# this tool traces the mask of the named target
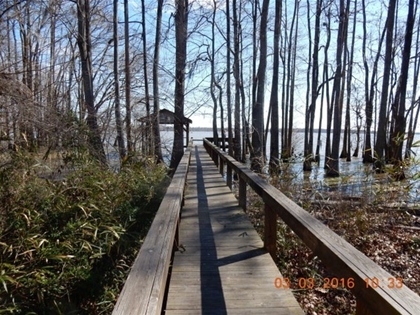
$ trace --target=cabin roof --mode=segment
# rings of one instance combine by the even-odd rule
[[[174,124],[175,118],[175,113],[167,109],[161,109],[159,112],[159,124]],[[183,125],[188,125],[192,123],[192,120],[184,116],[182,121]],[[147,119],[147,117],[143,117],[137,120],[141,121],[146,121]]]

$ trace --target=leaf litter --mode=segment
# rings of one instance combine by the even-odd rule
[[[420,219],[418,211],[405,207],[401,207],[401,202],[393,206],[386,197],[375,194],[375,199],[372,203],[372,195],[369,196],[369,202],[364,202],[363,197],[352,198],[348,195],[340,193],[332,194],[325,198],[319,198],[323,193],[318,193],[318,199],[308,198],[300,191],[294,201],[376,263],[394,276],[403,279],[403,283],[413,291],[420,295]],[[295,281],[291,281],[291,288],[306,315],[330,315],[355,314],[356,308],[356,298],[348,289],[340,287],[333,289],[324,289],[322,285],[324,279],[333,277],[322,263],[290,229],[279,219],[278,229],[277,248],[278,267],[284,278],[293,279],[314,279],[316,284],[314,288],[310,289],[300,288]],[[251,190],[248,190],[247,213],[259,233],[263,235],[264,220],[263,207],[263,200]],[[289,196],[293,196],[293,192],[281,190]]]

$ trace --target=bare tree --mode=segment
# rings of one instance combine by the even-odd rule
[[[413,58],[414,59],[413,66],[413,78],[412,82],[413,88],[409,111],[409,118],[410,116],[408,127],[406,148],[405,157],[408,158],[411,156],[414,139],[415,132],[420,112],[420,98],[416,99],[417,95],[417,91],[419,83],[420,65],[420,18],[417,21],[416,35],[415,46],[415,52]],[[417,16],[418,7],[418,3],[416,1],[415,12],[414,16]]]
[[[118,23],[118,0],[114,0],[113,7],[114,12],[113,17],[113,30],[114,52],[114,71],[115,103],[115,116],[117,137],[116,140],[120,157],[120,160],[124,158],[126,154],[125,141],[124,142],[123,127],[120,106],[120,95],[119,72],[119,57]]]
[[[288,62],[290,71],[290,83],[288,95],[289,95],[289,116],[287,138],[287,146],[289,149],[289,156],[292,156],[293,152],[293,146],[292,139],[294,124],[295,99],[295,93],[296,85],[295,87],[296,76],[297,44],[298,40],[299,18],[300,1],[295,1],[294,19],[296,20],[295,25],[294,32],[294,36],[291,36],[292,40],[292,45],[289,50],[289,59],[291,56],[291,60],[292,61]]]
[[[391,139],[389,140],[391,152],[390,151],[391,160],[397,167],[398,170],[397,175],[399,180],[405,178],[404,172],[400,167],[403,160],[403,154],[402,150],[406,128],[406,100],[408,76],[411,54],[411,45],[415,19],[414,16],[414,0],[410,0],[408,6],[408,10],[404,43],[402,57],[401,72],[398,80],[398,84],[394,101],[392,105],[392,119],[391,123],[392,127],[392,131],[390,134]]]
[[[210,92],[213,103],[213,118],[212,122],[213,132],[213,139],[214,143],[218,144],[219,142],[218,136],[217,121],[217,110],[218,104],[217,97],[215,91],[216,87],[215,68],[215,56],[216,52],[215,45],[216,40],[215,33],[216,21],[217,5],[216,0],[213,0],[213,11],[211,23],[211,53],[210,51],[209,56],[211,67],[211,71]]]
[[[232,120],[231,87],[231,30],[230,23],[231,25],[230,6],[230,2],[226,0],[226,77],[227,75],[226,84],[227,110],[228,134],[228,151],[229,155],[233,156],[233,137]]]
[[[322,96],[323,98],[325,93],[327,113],[327,125],[325,145],[325,154],[324,169],[328,169],[328,160],[331,155],[331,134],[332,126],[333,108],[333,104],[330,93],[329,78],[329,59],[328,50],[330,45],[331,39],[331,21],[332,13],[330,8],[327,13],[327,21],[326,25],[327,31],[327,42],[326,46],[324,50],[324,67],[323,76],[325,84],[322,90]]]
[[[347,1],[347,5],[345,5],[344,0],[340,0],[339,15],[340,21],[337,36],[336,63],[336,72],[334,77],[333,94],[334,117],[333,124],[333,137],[331,155],[327,161],[327,176],[333,177],[335,176],[339,176],[339,151],[341,132],[343,97],[344,94],[343,87],[345,80],[345,69],[346,57],[347,48],[346,50],[347,34],[349,6],[349,0]]]
[[[381,98],[379,111],[379,115],[377,133],[377,137],[375,145],[375,167],[377,172],[383,172],[385,164],[384,157],[384,153],[386,146],[387,115],[388,107],[388,95],[390,80],[390,76],[393,54],[393,38],[396,0],[389,0],[388,13],[386,23],[386,42],[384,63]]]
[[[279,76],[280,40],[281,24],[282,4],[282,0],[276,0],[275,5],[275,22],[274,33],[273,68],[272,87],[270,101],[270,107],[272,112],[271,117],[271,131],[270,154],[270,172],[278,172],[279,168],[279,105],[278,94]]]
[[[352,35],[352,40],[350,50],[350,58],[348,68],[348,72],[346,86],[347,84],[346,102],[345,123],[345,127],[343,141],[343,148],[339,158],[346,158],[347,161],[351,161],[351,128],[350,117],[351,99],[352,83],[353,71],[354,55],[354,51],[356,32],[357,5],[357,0],[355,0],[354,3],[353,24]]]
[[[132,135],[131,120],[131,75],[130,56],[129,35],[130,37],[129,24],[129,13],[128,0],[124,0],[124,48],[125,54],[124,58],[125,64],[125,110],[126,108],[125,124],[127,143],[127,150],[130,155],[133,151]]]
[[[324,24],[326,28],[327,32],[327,36],[325,45],[323,47],[324,52],[323,73],[323,82],[321,86],[321,100],[320,115],[318,129],[317,145],[316,148],[315,159],[318,164],[320,163],[320,152],[321,142],[322,126],[322,122],[324,114],[324,108],[327,108],[327,128],[326,149],[325,156],[330,156],[330,142],[331,120],[331,109],[329,91],[329,76],[328,65],[329,67],[328,51],[330,46],[331,38],[331,31],[330,27],[331,17],[331,13],[330,8],[326,14],[327,20]],[[323,104],[325,99],[325,105]]]
[[[253,129],[252,138],[252,144],[253,150],[251,153],[251,165],[252,169],[258,172],[261,172],[264,161],[263,142],[264,144],[264,105],[265,85],[265,81],[267,61],[267,25],[269,4],[269,0],[264,0],[262,6],[260,26],[260,61],[257,74],[257,92],[255,102],[252,107],[252,125]]]
[[[147,49],[147,38],[146,17],[145,0],[141,0],[142,12],[142,23],[141,21],[142,29],[142,35],[143,52],[142,57],[143,55],[143,61],[144,91],[144,101],[146,109],[146,126],[144,131],[146,138],[146,142],[147,143],[143,144],[146,149],[147,154],[154,156],[153,131],[151,112],[150,99],[149,85]]]
[[[175,26],[176,38],[176,62],[175,85],[175,98],[174,102],[175,108],[174,135],[174,143],[172,153],[170,167],[175,170],[183,155],[184,149],[184,132],[183,128],[185,85],[185,74],[187,51],[188,23],[188,0],[176,0]]]
[[[367,30],[366,7],[365,0],[362,0],[363,29],[362,56],[363,58],[364,70],[365,79],[364,77],[365,87],[365,109],[366,121],[365,142],[365,146],[363,152],[363,163],[372,163],[374,160],[374,156],[372,147],[371,134],[371,128],[373,121],[373,111],[374,107],[373,104],[375,95],[375,91],[377,83],[377,79],[378,65],[381,55],[381,50],[383,41],[385,37],[386,27],[384,29],[378,44],[378,48],[377,52],[372,69],[371,79],[369,85],[369,67],[366,52]]]
[[[313,140],[314,122],[316,106],[316,102],[318,97],[318,77],[319,69],[318,58],[319,54],[320,28],[320,21],[322,10],[323,4],[322,0],[317,0],[316,5],[315,25],[314,30],[314,40],[311,67],[312,65],[312,80],[310,84],[311,90],[311,94],[310,103],[306,110],[305,129],[304,154],[304,162],[303,169],[307,171],[312,169],[311,163],[314,159],[313,154]],[[308,12],[308,23],[309,33],[311,28]],[[308,72],[308,77],[309,75],[309,70]],[[309,81],[309,76],[308,78],[308,83]],[[308,10],[309,13],[309,6]],[[309,92],[309,85],[308,90]]]
[[[153,118],[154,144],[155,148],[154,149],[157,161],[163,161],[162,153],[160,132],[159,123],[160,98],[159,87],[159,70],[158,72],[159,64],[160,49],[161,33],[162,15],[163,7],[163,0],[158,0],[157,5],[157,14],[156,25],[155,44],[153,66],[153,93],[154,97]]]
[[[241,98],[240,65],[240,43],[239,28],[238,9],[236,0],[232,0],[233,16],[234,43],[234,56],[233,73],[235,80],[235,97],[234,120],[234,141],[233,145],[234,149],[234,158],[239,161],[241,158],[241,119]]]
[[[79,47],[82,72],[84,103],[87,109],[87,125],[89,128],[89,141],[90,145],[89,149],[92,155],[101,162],[105,164],[106,163],[106,159],[99,128],[97,120],[97,111],[95,107],[93,84],[92,57],[92,53],[90,19],[91,21],[90,12],[90,0],[77,0],[77,9],[78,31],[77,42]]]
[[[362,121],[363,120],[362,113],[362,108],[361,103],[359,99],[357,99],[353,102],[355,103],[353,106],[353,111],[355,112],[356,118],[355,116],[356,122],[356,145],[354,150],[353,157],[358,157],[359,155],[359,151],[361,139],[361,135]]]

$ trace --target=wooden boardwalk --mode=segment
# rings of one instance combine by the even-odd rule
[[[366,286],[366,281],[373,283],[395,278],[343,239],[256,174],[223,152],[208,139],[203,139],[203,146],[187,149],[180,162],[127,278],[113,311],[112,315],[170,315],[281,314],[304,314],[289,289],[275,289],[274,280],[282,277],[268,253],[263,248],[263,243],[238,204],[246,207],[247,189],[253,189],[261,198],[264,205],[264,228],[265,246],[273,256],[277,254],[276,247],[277,230],[276,217],[282,219],[322,261],[336,279],[346,279],[348,287],[356,297],[356,315],[419,315],[420,296],[405,286],[397,288],[386,285]],[[233,173],[239,178],[238,186],[239,202],[230,191]],[[227,186],[215,164],[221,169],[226,168]]]
[[[180,251],[175,252],[169,283],[168,295],[164,311],[168,315],[275,314],[283,315],[290,314],[303,315],[302,311],[290,290],[274,288],[274,278],[282,277],[271,257],[263,248],[263,242],[228,187],[203,146],[196,146],[192,153],[184,205],[182,209],[179,233]]]

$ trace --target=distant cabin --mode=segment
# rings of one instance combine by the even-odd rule
[[[159,111],[159,124],[174,124],[175,118],[175,113],[166,109],[163,109]],[[188,130],[189,128],[189,124],[193,123],[192,122],[192,120],[184,116],[182,121],[184,126],[187,126]]]
[[[159,124],[166,125],[174,125],[175,120],[175,116],[174,112],[171,111],[166,109],[161,109],[159,112]],[[192,122],[192,120],[184,116],[182,120],[183,127],[186,133],[186,137],[185,146],[188,146],[188,143],[190,138],[189,133],[190,129],[189,126]],[[143,123],[147,122],[147,117],[143,117],[138,120]]]

